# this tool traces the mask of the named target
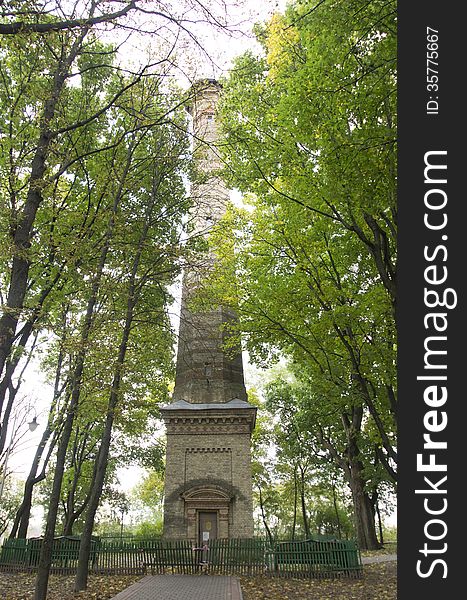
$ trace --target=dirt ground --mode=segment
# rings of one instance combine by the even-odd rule
[[[396,600],[396,562],[387,562],[365,565],[362,579],[346,580],[304,580],[258,577],[240,577],[244,600]],[[108,600],[127,587],[138,580],[141,576],[90,576],[88,591],[73,594],[73,577],[59,576],[51,576],[49,586],[48,600]],[[34,574],[12,574],[0,573],[0,600],[29,600],[33,599]]]

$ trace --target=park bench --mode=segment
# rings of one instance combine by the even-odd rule
[[[197,556],[196,549],[192,547],[185,542],[158,542],[160,543],[139,547],[140,563],[144,569],[151,568],[151,573],[158,572],[164,572],[168,570],[186,572],[193,572],[197,566]]]
[[[52,553],[52,568],[67,568],[75,567],[79,558],[80,536],[59,536],[54,539]],[[42,537],[30,538],[28,541],[28,562],[29,566],[38,566],[42,542]],[[99,538],[92,535],[91,544],[91,550],[89,560],[91,567],[94,568],[97,564],[99,553]]]

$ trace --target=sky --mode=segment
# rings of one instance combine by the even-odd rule
[[[136,66],[147,62],[148,54],[158,48],[172,48],[175,38],[177,42],[171,57],[178,68],[171,71],[170,77],[175,77],[183,85],[188,85],[195,79],[206,77],[215,78],[226,75],[234,57],[249,49],[259,49],[252,30],[255,23],[267,21],[273,13],[285,9],[288,0],[204,0],[200,2],[196,0],[169,0],[172,4],[175,14],[182,18],[182,30],[165,19],[156,20],[153,16],[135,14],[128,24],[138,30],[122,47],[121,58],[124,64]],[[208,7],[211,15],[208,19],[225,25],[224,28],[212,26],[206,22],[206,16],[198,9],[202,5]],[[104,38],[113,42],[117,39],[124,39],[125,32],[111,31]],[[156,11],[161,4],[157,2],[153,4]],[[152,8],[150,0],[147,9]]]

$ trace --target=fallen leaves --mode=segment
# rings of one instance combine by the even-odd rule
[[[364,574],[361,579],[313,580],[304,580],[258,577],[253,578],[241,577],[241,584],[244,600],[284,600],[288,598],[295,600],[397,600],[397,569],[396,562],[370,564],[364,567]]]
[[[108,600],[143,577],[141,576],[98,576],[90,575],[88,589],[79,593],[73,593],[74,576],[50,575],[47,600]],[[0,600],[32,600],[34,593],[35,575],[22,573],[11,574],[7,573],[0,573]]]
[[[365,565],[362,579],[315,580],[289,579],[262,577],[240,577],[244,600],[396,600],[397,574],[395,561]],[[121,591],[139,580],[142,576],[90,576],[88,590],[78,593],[73,592],[74,576],[51,575],[47,600],[109,600]],[[20,573],[14,574],[0,573],[0,600],[32,600],[33,596],[35,576],[31,574]]]

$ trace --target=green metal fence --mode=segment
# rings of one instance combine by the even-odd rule
[[[214,574],[265,575],[285,577],[359,577],[363,571],[359,549],[353,541],[312,539],[304,541],[289,541],[270,544],[265,539],[212,539],[208,547],[198,548],[189,540],[174,541],[157,539],[109,540],[93,538],[89,567],[91,573],[108,574],[181,573],[190,574],[202,571]],[[42,539],[12,539],[5,541],[0,552],[0,571],[31,571],[37,569]],[[67,538],[57,538],[54,542],[52,557],[52,572],[70,575],[75,572],[79,553],[79,537]]]
[[[12,540],[6,539],[3,544],[0,553],[0,567],[3,570],[15,570],[16,566],[20,571],[29,564],[28,553],[29,540],[23,539],[16,539]]]
[[[139,546],[140,558],[145,568],[150,569],[152,573],[165,573],[169,572],[186,574],[190,574],[196,572],[200,566],[202,560],[201,555],[194,549],[194,544],[186,540],[178,540],[174,541],[164,540],[149,540],[145,542],[140,541]]]
[[[275,574],[292,577],[360,577],[362,570],[362,564],[359,550],[355,542],[348,540],[317,540],[312,539],[303,541],[290,541],[277,543],[271,551],[269,563]]]
[[[266,556],[267,546],[265,541],[261,539],[247,538],[249,539],[218,539],[212,540],[206,553],[206,557],[210,570],[219,574],[227,574],[232,573],[249,575],[260,574],[264,573],[266,566]]]
[[[0,569],[17,571],[26,569],[33,570],[38,567],[42,542],[42,538],[31,538],[27,540],[23,539],[9,539],[5,540],[0,552]],[[80,542],[80,538],[76,536],[64,536],[54,539],[52,550],[52,569],[57,572],[74,572],[78,561]],[[93,537],[91,541],[91,551],[89,560],[91,569],[95,567],[97,563],[99,551],[99,538]]]

